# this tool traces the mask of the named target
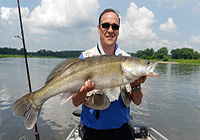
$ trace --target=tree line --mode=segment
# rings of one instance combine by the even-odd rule
[[[168,61],[168,59],[200,59],[200,53],[197,52],[190,48],[184,48],[171,50],[170,55],[169,54],[168,49],[165,47],[163,47],[159,49],[155,52],[153,48],[150,49],[148,48],[144,50],[140,50],[135,53],[135,54],[133,53],[130,55],[134,56],[139,57],[141,58],[150,60],[151,59],[161,59],[165,61]]]
[[[150,49],[148,48],[144,50],[139,50],[135,53],[130,53],[131,55],[137,57],[150,60],[155,59],[161,59],[165,61],[168,61],[168,59],[200,59],[200,53],[197,52],[190,48],[184,48],[171,50],[170,55],[169,54],[168,50],[166,47],[162,47],[156,51],[155,52],[153,48]],[[82,51],[56,51],[56,52],[49,50],[42,49],[36,52],[27,52],[27,55],[30,56],[38,56],[55,57],[59,57],[63,58],[70,57],[74,58],[75,57],[79,57]],[[22,48],[20,49],[4,47],[5,48],[0,48],[0,54],[15,55],[24,55],[24,49]]]
[[[27,52],[27,56],[33,57],[34,56],[38,57],[37,56],[53,57],[58,57],[63,58],[67,57],[70,58],[79,57],[79,55],[80,55],[82,51],[56,51],[56,52],[49,50],[42,49],[36,52]],[[13,55],[24,55],[24,49],[22,48],[18,50],[19,49],[13,48],[3,47],[5,48],[0,48],[0,54]]]

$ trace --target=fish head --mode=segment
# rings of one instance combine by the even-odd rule
[[[155,73],[154,70],[157,64],[156,62],[142,59],[133,57],[130,57],[130,59],[126,59],[122,64],[122,69],[125,74],[126,79],[129,80],[134,79],[134,77],[148,76],[155,77],[159,77],[159,74]]]
[[[155,73],[154,70],[157,64],[156,62],[148,60],[146,60],[138,58],[133,58],[132,61],[132,66],[131,64],[132,68],[131,72],[133,75],[140,76],[148,76],[155,77],[159,77],[159,74]]]

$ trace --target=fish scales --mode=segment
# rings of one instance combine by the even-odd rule
[[[111,83],[114,84],[113,81],[116,80],[125,78],[121,76],[123,75],[123,74],[121,70],[121,59],[116,59],[116,57],[114,57],[114,59],[109,58],[105,57],[99,57],[99,59],[93,59],[90,61],[85,61],[89,63],[84,66],[86,66],[84,71],[86,76],[84,80],[88,79],[89,77],[94,83],[95,81],[95,87],[98,89],[103,88],[107,88],[114,85],[111,85]],[[120,83],[117,84],[120,85]],[[101,79],[100,81],[98,80]],[[115,75],[117,76],[114,76]],[[116,84],[115,85],[116,87]]]

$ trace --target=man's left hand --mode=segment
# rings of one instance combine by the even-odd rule
[[[142,83],[144,83],[147,77],[148,76],[143,76],[141,77],[132,83],[130,83],[131,87],[136,87],[140,85]]]

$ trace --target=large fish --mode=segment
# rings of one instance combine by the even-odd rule
[[[116,88],[121,85],[125,85],[129,83],[133,82],[137,79],[142,76],[149,76],[158,77],[159,75],[153,72],[153,71],[157,63],[154,62],[132,57],[120,56],[108,55],[103,56],[99,56],[91,57],[83,59],[72,59],[63,61],[55,67],[47,78],[47,80],[44,86],[38,90],[30,93],[24,96],[18,100],[13,104],[12,108],[14,115],[19,116],[24,116],[24,123],[27,129],[32,129],[37,121],[38,116],[42,106],[44,103],[46,101],[53,96],[64,93],[66,99],[61,102],[63,103],[70,99],[74,93],[78,92],[81,86],[84,85],[85,80],[90,79],[95,83],[95,89],[102,89]],[[113,96],[119,96],[120,92],[116,94]],[[113,90],[116,92],[118,90]]]

